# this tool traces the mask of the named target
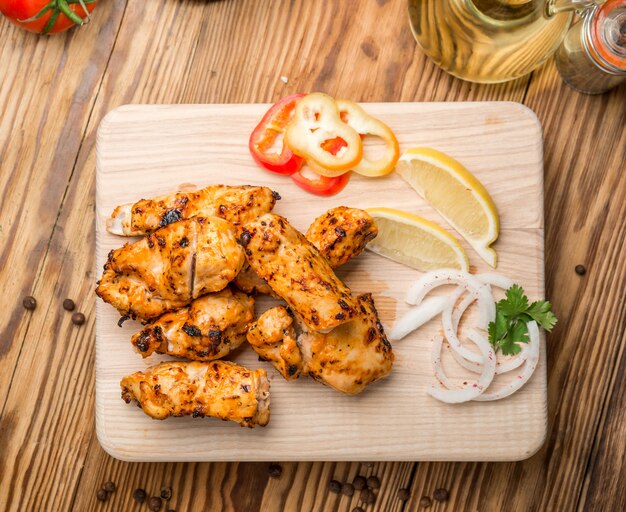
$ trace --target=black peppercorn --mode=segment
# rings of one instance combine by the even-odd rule
[[[161,510],[162,505],[162,501],[160,497],[154,496],[150,498],[148,502],[148,506],[149,510],[153,512],[157,512]]]
[[[275,478],[280,478],[282,474],[282,467],[278,464],[270,464],[269,469],[269,473],[270,477]]]
[[[409,489],[405,488],[398,489],[397,496],[401,501],[407,501],[410,497],[410,493]]]
[[[172,491],[171,487],[162,487],[161,490],[160,495],[163,500],[168,501],[171,499],[172,495]]]
[[[374,476],[370,476],[367,480],[367,484],[369,488],[373,489],[377,489],[380,488],[380,480],[378,477]]]
[[[424,508],[428,508],[430,507],[432,503],[431,499],[427,496],[422,496],[420,500],[420,506]]]
[[[366,487],[367,483],[366,482],[366,478],[363,476],[359,475],[355,477],[353,481],[353,485],[356,490],[362,490]]]
[[[85,317],[83,313],[78,312],[74,313],[73,312],[71,319],[73,324],[78,325],[83,325],[85,322]]]
[[[73,311],[75,308],[75,304],[73,300],[68,298],[63,301],[63,308],[68,311]]]
[[[24,298],[22,303],[24,308],[31,311],[35,309],[37,305],[36,299],[32,296],[28,296]]]
[[[111,481],[108,481],[104,484],[103,489],[109,493],[115,492],[116,488],[115,484]]]
[[[443,488],[440,488],[436,489],[433,495],[434,499],[438,501],[447,501],[449,497],[449,493],[447,489]]]
[[[97,499],[100,501],[106,501],[108,497],[108,495],[107,491],[103,489],[99,489],[96,494]]]
[[[344,483],[341,489],[342,494],[343,494],[350,497],[354,495],[354,489],[353,485],[349,483]]]
[[[331,480],[329,483],[329,490],[334,493],[338,493],[342,490],[342,485],[339,481],[335,480]]]
[[[145,490],[140,488],[137,488],[133,493],[133,498],[139,503],[143,503],[146,499],[147,495]]]
[[[371,489],[367,488],[361,491],[360,498],[361,501],[366,504],[373,504],[375,500],[375,495],[374,493]]]
[[[575,270],[576,274],[580,275],[581,276],[586,274],[586,267],[580,264],[578,265],[576,265]]]

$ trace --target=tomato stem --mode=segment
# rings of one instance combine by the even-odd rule
[[[90,19],[90,14],[87,9],[86,4],[94,3],[98,0],[51,0],[48,4],[43,7],[40,11],[30,18],[22,20],[17,20],[21,23],[27,23],[35,21],[39,19],[49,11],[52,11],[50,17],[42,31],[43,34],[48,34],[52,29],[61,13],[62,13],[76,25],[82,25]],[[80,4],[86,14],[86,18],[82,18],[69,7],[70,4],[76,4],[76,2]]]

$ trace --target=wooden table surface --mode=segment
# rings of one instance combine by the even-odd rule
[[[0,19],[0,279],[2,302],[0,321],[0,509],[20,511],[77,510],[139,510],[130,495],[139,486],[156,495],[164,484],[174,489],[170,507],[179,510],[291,510],[352,510],[359,500],[327,492],[330,478],[345,481],[358,474],[378,476],[383,482],[372,511],[418,510],[420,498],[439,488],[449,489],[449,500],[430,510],[530,511],[625,510],[626,494],[626,87],[595,97],[580,95],[562,84],[552,62],[530,76],[508,84],[483,86],[461,82],[438,70],[417,48],[408,27],[405,0],[352,1],[288,0],[101,0],[89,26],[52,37],[36,37]],[[510,100],[524,103],[539,115],[545,135],[546,288],[561,321],[548,339],[549,423],[546,445],[531,459],[516,463],[284,463],[281,479],[269,478],[268,463],[122,463],[100,449],[94,430],[94,198],[95,134],[100,120],[110,110],[125,103],[188,103],[269,102],[294,91],[320,90],[361,101],[447,101]],[[76,327],[60,304],[70,296],[88,320]],[[105,504],[96,503],[96,491],[109,479],[118,487]],[[22,297],[35,295],[38,306],[32,313],[21,307]],[[396,497],[399,488],[410,488],[411,498],[405,504]],[[577,263],[587,267],[584,277],[573,272]]]

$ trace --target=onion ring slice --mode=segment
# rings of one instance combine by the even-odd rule
[[[475,364],[481,365],[484,361],[483,355],[474,352],[462,345],[457,335],[458,322],[454,325],[452,314],[452,310],[459,298],[465,293],[465,289],[459,287],[452,294],[442,313],[442,323],[445,337],[453,350],[455,352],[464,359]]]
[[[521,366],[527,360],[529,349],[528,344],[521,344],[521,351],[516,356],[497,361],[495,373],[498,375],[514,370]],[[476,296],[470,291],[454,309],[452,315],[452,322],[455,332],[458,333],[458,327],[460,320],[469,306],[476,300]],[[475,373],[482,373],[482,365],[465,358],[458,352],[453,350],[452,355],[457,363],[466,369]],[[493,283],[490,283],[499,287],[499,284]]]
[[[447,384],[447,390],[433,385],[426,391],[429,395],[436,399],[446,403],[461,403],[476,399],[484,392],[493,380],[495,373],[496,358],[493,349],[487,340],[475,330],[469,332],[469,339],[478,346],[485,362],[482,373],[474,383],[460,389],[454,389],[452,384],[446,376],[441,363],[442,336],[437,336],[433,341],[433,345],[431,355],[431,361],[437,377],[442,384]]]
[[[527,323],[529,335],[528,354],[524,367],[518,376],[511,381],[508,385],[497,391],[489,393],[484,393],[472,399],[479,401],[492,401],[501,399],[509,396],[519,390],[526,384],[533,374],[539,361],[540,347],[540,339],[538,326],[535,320]]]
[[[389,340],[396,341],[402,339],[411,332],[417,329],[442,312],[449,300],[448,297],[440,296],[434,296],[423,300],[419,305],[414,307],[405,313],[403,317],[396,321],[388,336]]]
[[[432,271],[426,273],[412,285],[407,294],[406,302],[413,305],[419,304],[430,291],[437,287],[445,285],[456,284],[466,290],[472,290],[478,294],[480,313],[479,326],[486,330],[490,321],[495,321],[495,302],[489,286],[485,284],[469,273],[453,269],[441,269]]]

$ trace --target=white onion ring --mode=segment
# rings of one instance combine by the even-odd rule
[[[443,296],[436,296],[430,298],[424,299],[419,305],[412,308],[403,315],[400,319],[396,321],[388,336],[389,340],[396,341],[402,339],[411,332],[417,329],[429,321],[441,312],[444,308],[448,301],[448,298]]]
[[[474,275],[476,278],[485,284],[498,287],[504,290],[508,289],[514,285],[513,281],[507,277],[500,274],[494,273],[482,273]]]
[[[437,377],[442,384],[447,384],[447,390],[433,385],[426,392],[436,399],[446,403],[461,403],[476,399],[486,390],[494,378],[495,372],[496,357],[492,347],[487,340],[476,331],[472,330],[469,334],[469,339],[478,346],[485,362],[482,373],[474,383],[463,388],[459,389],[454,389],[442,368],[441,357],[442,339],[440,335],[433,340],[433,348],[431,354],[431,361]]]
[[[490,288],[471,274],[453,269],[439,269],[441,270],[430,271],[417,280],[409,290],[406,299],[407,303],[414,305],[419,304],[428,293],[433,289],[440,286],[452,284],[456,284],[466,290],[472,290],[478,294],[480,318],[479,321],[479,326],[486,330],[490,321],[495,321],[495,303]]]
[[[456,334],[458,325],[454,325],[452,317],[452,310],[458,300],[466,291],[460,286],[451,296],[442,313],[442,321],[444,334],[453,351],[469,362],[480,365],[484,362],[483,355],[474,352],[462,345]]]
[[[527,323],[529,335],[528,354],[524,367],[518,376],[503,388],[497,391],[489,393],[483,393],[472,400],[481,401],[492,401],[501,399],[509,396],[523,387],[528,381],[534,372],[539,361],[540,347],[540,341],[539,330],[536,322],[532,321]]]
[[[469,306],[476,301],[478,296],[477,293],[470,291],[454,309],[452,313],[452,321],[455,332],[458,332],[458,328],[460,320]],[[483,370],[482,359],[480,363],[473,362],[466,359],[456,351],[452,350],[452,355],[458,364],[472,372],[480,374]]]
[[[527,343],[521,344],[521,351],[515,356],[496,363],[496,375],[502,374],[513,370],[524,364],[528,356],[529,347]],[[452,315],[452,322],[455,332],[458,332],[458,327],[460,320],[469,306],[476,300],[476,296],[470,292],[464,298],[454,309]],[[482,364],[478,364],[470,360],[465,358],[456,351],[452,351],[452,355],[457,363],[466,369],[475,373],[482,373]],[[494,285],[500,287],[494,283],[489,283]]]

